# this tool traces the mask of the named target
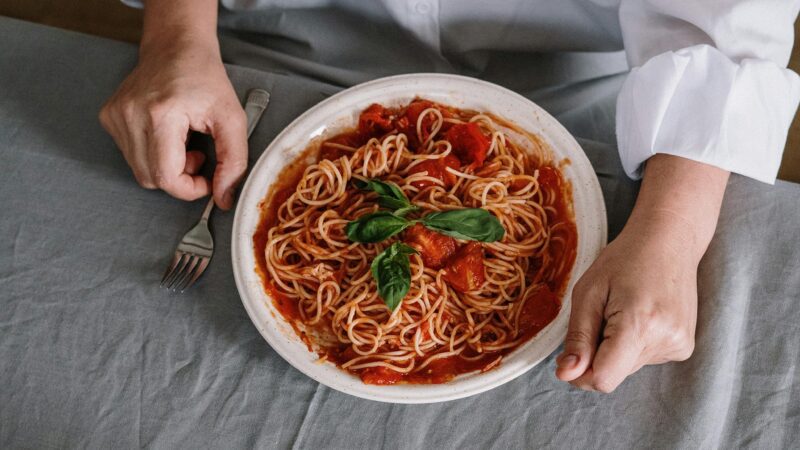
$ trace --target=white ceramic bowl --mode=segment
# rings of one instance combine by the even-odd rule
[[[232,258],[235,281],[243,303],[253,323],[272,348],[294,367],[315,380],[341,392],[368,399],[396,403],[433,403],[465,397],[486,391],[516,378],[535,366],[556,349],[565,336],[570,308],[570,295],[575,281],[590,265],[607,241],[606,213],[598,181],[586,156],[574,138],[550,115],[532,102],[509,90],[490,83],[467,77],[439,74],[411,74],[378,79],[345,90],[321,102],[296,119],[273,140],[254,166],[244,186],[236,209],[232,240]],[[564,175],[572,183],[575,217],[578,233],[577,257],[562,308],[557,318],[535,337],[505,357],[498,367],[487,372],[462,375],[447,383],[436,385],[401,385],[382,386],[366,385],[358,378],[328,362],[320,364],[317,355],[309,351],[274,306],[262,287],[262,282],[256,271],[253,238],[260,216],[259,204],[283,167],[308,146],[311,140],[322,135],[332,135],[356,124],[359,112],[373,103],[396,105],[410,100],[418,96],[456,107],[490,112],[542,137],[552,148],[556,161],[567,158],[572,162],[563,168]]]

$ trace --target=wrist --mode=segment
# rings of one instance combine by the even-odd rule
[[[671,247],[679,249],[697,262],[702,258],[714,234],[721,204],[729,172],[708,165],[672,155],[658,154],[648,160],[640,192],[635,206],[626,226],[629,231],[666,240]]]
[[[164,59],[169,60],[185,55],[207,55],[221,60],[219,45],[216,35],[209,35],[191,28],[182,28],[167,30],[154,30],[143,34],[139,51],[140,60]]]
[[[662,249],[671,253],[671,257],[676,257],[685,262],[698,265],[710,241],[709,234],[704,230],[700,230],[689,220],[684,216],[669,210],[660,210],[645,208],[634,209],[622,232],[631,236],[643,243],[651,243]]]
[[[172,58],[187,53],[209,55],[219,57],[219,44],[216,33],[217,11],[217,0],[148,0],[146,4],[143,30],[140,45],[140,59]]]

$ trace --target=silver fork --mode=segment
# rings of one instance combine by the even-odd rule
[[[192,285],[208,267],[214,251],[214,241],[208,225],[209,217],[214,207],[213,196],[208,202],[198,223],[188,232],[184,235],[176,250],[172,262],[168,267],[161,281],[160,286],[169,289],[182,292]],[[268,92],[260,89],[255,89],[248,93],[245,108],[247,119],[247,134],[249,138],[268,104],[270,96]]]

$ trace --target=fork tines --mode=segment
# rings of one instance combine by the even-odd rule
[[[178,291],[182,292],[193,284],[205,270],[210,260],[210,258],[188,253],[177,251],[174,256],[172,264],[170,264],[161,281],[160,286],[174,291]]]

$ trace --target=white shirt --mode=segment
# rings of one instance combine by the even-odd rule
[[[793,23],[800,9],[799,0],[378,0],[220,0],[224,7],[235,10],[270,10],[340,8],[377,21],[392,20],[428,49],[446,59],[461,59],[462,66],[481,66],[484,48],[503,51],[611,51],[624,48],[631,69],[617,100],[616,125],[619,151],[625,171],[633,178],[640,177],[644,161],[656,153],[667,153],[714,165],[767,183],[773,183],[779,167],[788,129],[800,100],[800,77],[786,68],[793,43]],[[136,0],[122,0],[132,5]]]

